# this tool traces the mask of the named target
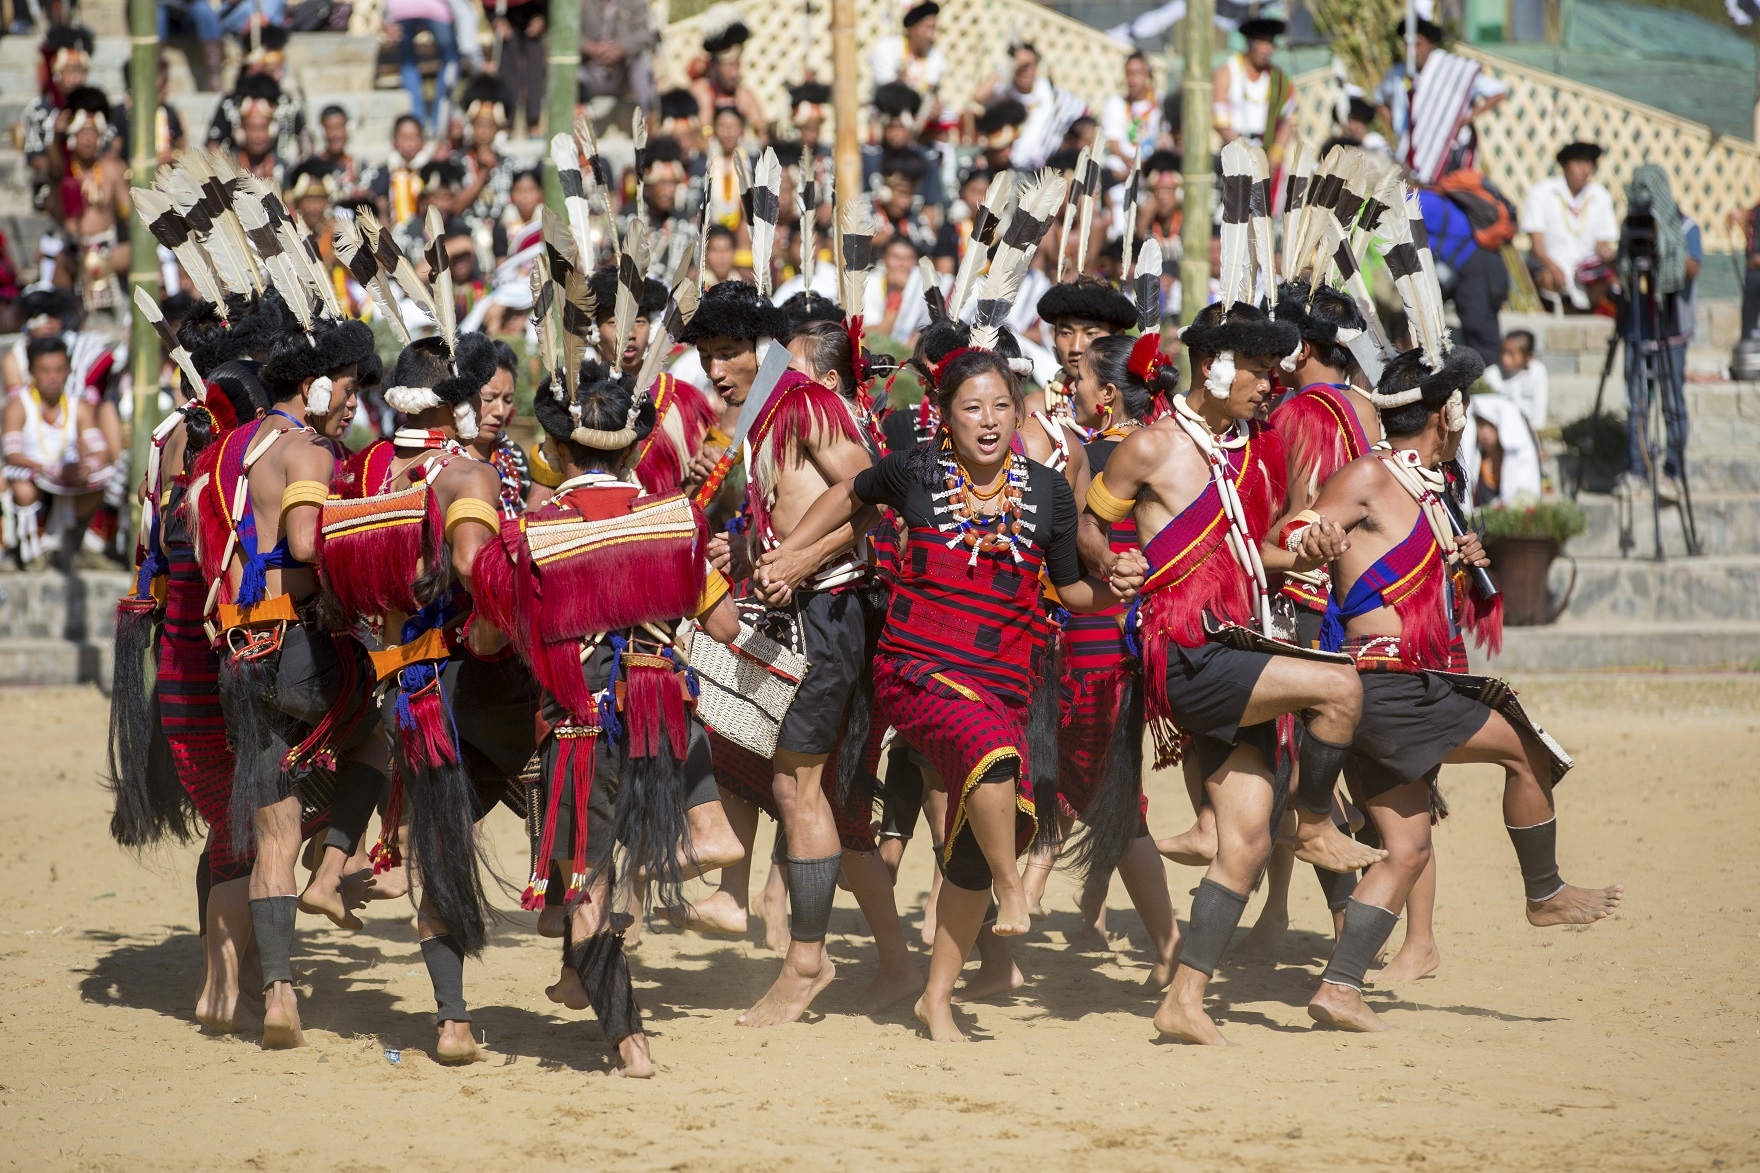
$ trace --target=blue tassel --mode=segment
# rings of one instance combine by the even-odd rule
[[[1142,654],[1139,630],[1139,610],[1141,602],[1140,595],[1130,603],[1126,613],[1122,633],[1124,644],[1129,655],[1141,662]]]

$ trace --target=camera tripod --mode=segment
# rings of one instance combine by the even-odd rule
[[[1654,287],[1654,258],[1640,254],[1632,257],[1632,285],[1620,314],[1620,325],[1611,331],[1588,430],[1579,444],[1576,489],[1580,493],[1587,470],[1595,423],[1602,414],[1605,389],[1621,342],[1638,349],[1627,357],[1635,361],[1644,386],[1643,413],[1640,423],[1649,488],[1655,562],[1667,560],[1660,526],[1663,504],[1660,481],[1667,454],[1665,438],[1675,433],[1666,416],[1665,389],[1673,387],[1674,355],[1664,328],[1662,308]],[[1679,451],[1678,497],[1672,504],[1679,514],[1688,557],[1704,553],[1694,520],[1684,440]],[[1636,503],[1631,494],[1617,496],[1621,555],[1629,558],[1636,546]]]

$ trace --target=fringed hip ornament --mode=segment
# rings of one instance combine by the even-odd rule
[[[568,898],[573,899],[576,893],[584,890],[588,808],[596,765],[596,743],[603,730],[594,725],[571,722],[556,727],[552,732],[558,741],[557,765],[549,781],[549,794],[537,847],[534,852],[530,877],[521,899],[521,908],[527,911],[539,911],[544,907],[549,878],[550,862],[553,858],[558,830],[560,799],[565,784],[571,787],[573,806],[572,849]]]
[[[400,741],[404,754],[412,763],[431,769],[458,762],[460,756],[454,726],[442,688],[441,672],[445,664],[444,660],[416,663],[403,668],[398,674],[398,694],[394,707]]]

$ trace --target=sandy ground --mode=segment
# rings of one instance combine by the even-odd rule
[[[365,932],[349,936],[302,917],[296,959],[310,1047],[272,1054],[243,1039],[204,1037],[191,1012],[200,975],[190,847],[135,860],[110,844],[100,770],[106,706],[91,689],[0,693],[0,800],[12,826],[0,858],[0,1016],[0,1166],[11,1168],[341,1169],[547,1167],[764,1169],[794,1157],[807,1169],[1163,1167],[1653,1169],[1760,1167],[1760,873],[1751,832],[1760,815],[1760,678],[1592,678],[1531,680],[1523,696],[1579,761],[1560,793],[1562,871],[1577,883],[1625,882],[1622,912],[1593,929],[1529,929],[1490,771],[1456,769],[1443,779],[1455,813],[1439,832],[1441,973],[1371,999],[1397,1029],[1373,1038],[1314,1030],[1303,1010],[1329,945],[1317,885],[1298,872],[1291,931],[1273,962],[1231,959],[1218,974],[1213,1005],[1236,1047],[1218,1052],[1155,1043],[1142,929],[1115,884],[1112,953],[1079,953],[1065,944],[1078,928],[1071,882],[1053,878],[1049,926],[1016,949],[1029,983],[1016,997],[965,1014],[974,1044],[936,1048],[920,1036],[905,1004],[872,1020],[850,1012],[874,965],[864,923],[841,892],[830,944],[840,975],[802,1025],[752,1032],[733,1020],[771,981],[779,961],[761,945],[649,929],[634,962],[660,1073],[645,1085],[612,1079],[591,1014],[558,1013],[541,992],[557,971],[558,944],[536,937],[533,915],[510,910],[466,985],[491,1061],[460,1071],[432,1063],[432,999],[404,905],[374,905]],[[907,856],[899,895],[913,937],[931,863],[920,843]],[[1172,777],[1157,777],[1150,793],[1158,833],[1184,828],[1190,810]],[[490,838],[506,875],[525,873],[521,828],[501,813]],[[1198,872],[1174,868],[1175,905],[1184,916]]]

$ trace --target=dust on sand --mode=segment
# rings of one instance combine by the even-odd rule
[[[1420,1165],[1501,1169],[1756,1167],[1760,1162],[1760,870],[1752,833],[1760,818],[1760,679],[1594,678],[1531,680],[1524,697],[1579,761],[1560,791],[1562,871],[1576,883],[1626,883],[1625,906],[1593,929],[1529,929],[1490,770],[1451,769],[1443,781],[1455,814],[1438,830],[1440,974],[1369,998],[1397,1029],[1369,1038],[1315,1030],[1303,1010],[1329,947],[1326,913],[1310,874],[1295,877],[1291,930],[1273,963],[1226,961],[1213,985],[1215,1014],[1237,1047],[1213,1051],[1155,1043],[1142,929],[1115,883],[1112,954],[1066,949],[1079,928],[1070,882],[1053,880],[1049,924],[1015,946],[1028,982],[1016,998],[959,1011],[975,1044],[937,1048],[920,1037],[907,1002],[871,1020],[850,1012],[874,965],[865,925],[841,892],[829,944],[840,974],[804,1024],[758,1032],[734,1025],[778,971],[758,931],[732,943],[650,927],[633,962],[659,1073],[647,1084],[610,1079],[597,1025],[544,1000],[560,951],[507,896],[484,961],[467,966],[467,993],[491,1060],[460,1071],[431,1062],[433,1002],[404,904],[376,904],[358,936],[303,916],[295,955],[309,1048],[269,1054],[245,1039],[204,1037],[191,1015],[201,968],[194,918],[194,846],[132,859],[109,842],[101,768],[106,703],[91,689],[0,693],[0,799],[12,828],[0,853],[0,1020],[0,1167],[17,1168],[500,1168],[769,1169],[792,1157],[818,1168],[1030,1168],[1214,1166],[1377,1169]],[[524,879],[522,828],[504,812],[493,817],[489,844],[503,876]],[[930,865],[922,837],[907,855],[900,897],[913,941]],[[1173,775],[1150,787],[1157,831],[1182,828],[1190,810]],[[1183,918],[1197,871],[1173,868],[1174,901]]]

